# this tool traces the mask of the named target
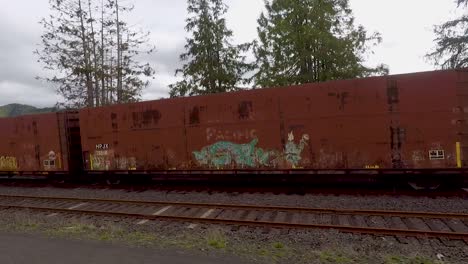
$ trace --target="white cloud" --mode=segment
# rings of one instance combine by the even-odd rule
[[[434,69],[422,58],[433,46],[434,37],[432,30],[434,24],[438,24],[455,15],[455,6],[453,1],[425,0],[372,0],[349,0],[358,23],[363,24],[370,32],[379,31],[384,39],[383,43],[375,49],[375,54],[369,57],[368,63],[372,65],[379,63],[389,64],[391,73],[404,73]],[[46,84],[35,80],[34,76],[45,75],[32,52],[40,41],[41,28],[38,22],[42,17],[48,16],[48,0],[15,0],[0,0],[0,51],[0,104],[17,102],[41,106],[53,106],[58,98],[54,89]],[[174,74],[175,69],[181,66],[179,55],[183,50],[187,34],[184,29],[186,16],[186,0],[140,0],[127,2],[135,2],[135,10],[129,18],[130,22],[150,31],[152,40],[157,47],[157,53],[145,58],[153,64],[158,72],[156,78],[143,95],[143,99],[157,99],[168,95],[168,85],[176,81]],[[230,7],[227,17],[228,26],[234,31],[234,43],[248,42],[256,38],[257,19],[264,7],[264,0],[225,0]]]
[[[0,81],[0,89],[1,93],[0,98],[0,105],[12,103],[16,103],[32,105],[39,107],[50,107],[61,98],[53,92],[50,92],[54,90],[49,89],[45,86],[33,86],[15,82],[7,81]]]
[[[432,49],[434,36],[433,31],[433,26],[441,23],[452,17],[455,6],[452,1],[424,0],[395,0],[391,1],[379,0],[367,1],[369,0],[351,0],[351,6],[355,15],[357,22],[364,25],[370,32],[375,31],[380,32],[383,38],[383,43],[374,49],[375,55],[368,59],[370,64],[384,63],[389,65],[391,74],[414,72],[418,71],[433,70],[433,66],[424,60],[424,55]]]

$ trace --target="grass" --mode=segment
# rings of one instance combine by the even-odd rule
[[[29,232],[33,232],[39,230],[42,226],[40,222],[35,219],[14,213],[9,216],[13,219],[11,221],[3,225],[0,225],[0,230],[7,231],[13,231],[26,233]]]
[[[300,255],[300,253],[296,254],[296,253],[293,247],[286,246],[283,242],[264,243],[266,244],[250,243],[246,241],[241,245],[236,245],[234,251],[238,255],[251,256],[255,256],[256,259],[262,260],[268,263],[275,263],[295,257],[295,255]]]
[[[350,258],[346,256],[342,253],[333,251],[321,251],[323,252],[319,252],[319,259],[321,263],[328,264],[340,264],[357,263],[354,261]]]
[[[128,244],[140,246],[149,246],[155,244],[158,238],[153,234],[136,231],[129,231],[119,226],[113,225],[106,225],[99,228],[91,224],[86,224],[75,222],[54,229],[48,230],[46,234],[53,236],[71,238],[83,238],[101,241],[114,242],[124,242]]]
[[[273,245],[274,248],[277,249],[283,249],[285,247],[283,243],[279,242],[275,242]]]
[[[157,238],[156,236],[152,234],[135,231],[136,232],[132,232],[128,233],[124,236],[125,238],[124,240],[131,243],[132,244],[140,245],[144,245],[146,246],[155,244],[157,240]]]
[[[219,230],[216,229],[216,230],[209,231],[207,235],[207,244],[211,247],[217,249],[225,249],[227,246],[227,239],[224,233],[223,233]]]
[[[395,256],[387,256],[385,262],[385,264],[442,264],[445,262],[432,260],[424,257],[417,256],[413,257]]]

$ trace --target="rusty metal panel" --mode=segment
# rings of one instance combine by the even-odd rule
[[[83,149],[87,169],[100,170],[203,169],[343,169],[452,168],[457,166],[456,143],[461,142],[462,155],[468,148],[468,122],[466,118],[468,111],[468,72],[452,71],[431,72],[337,81],[288,87],[254,90],[194,97],[162,100],[82,110],[80,116]]]
[[[80,111],[80,125],[85,168],[89,170],[121,170],[150,169],[168,169],[183,165],[187,159],[184,129],[184,106],[182,98],[174,100],[165,100],[119,105],[90,109],[84,109]]]
[[[468,167],[468,72],[465,68],[465,70],[460,70],[456,71],[457,77],[456,89],[457,103],[453,110],[454,115],[452,121],[452,125],[454,125],[457,138],[457,144],[453,150],[452,148],[452,153],[454,153],[455,159],[456,164],[457,162],[457,167]]]
[[[0,142],[0,171],[59,171],[63,172],[68,170],[68,162],[67,158],[63,156],[65,152],[61,143],[61,133],[59,126],[58,114],[54,113],[43,114],[23,116],[12,118],[0,118],[0,134],[2,138]]]
[[[284,129],[282,137],[287,142],[283,144],[288,162],[284,168],[315,168],[319,169],[372,168],[388,167],[388,126],[389,120],[385,103],[387,99],[385,78],[368,78],[366,79],[329,82],[321,84],[310,84],[281,91],[282,122]],[[302,105],[302,109],[298,109],[298,105]]]
[[[388,168],[392,166],[389,160],[388,117],[379,115],[381,116],[364,116],[346,117],[340,116],[325,118],[320,118],[300,121],[303,126],[298,126],[298,120],[290,121],[286,123],[289,128],[288,139],[287,145],[293,146],[292,150],[296,152],[294,157],[297,160],[293,167],[300,168],[337,169]]]
[[[458,79],[456,71],[438,71],[432,72],[400,75],[390,78],[397,93],[396,100],[390,106],[392,110],[390,111],[392,135],[392,153],[394,161],[394,166],[404,168],[456,168],[456,157],[455,148],[458,141],[456,123],[457,101],[457,85]],[[440,151],[441,155],[431,155],[435,153]]]
[[[454,125],[450,122],[453,117],[452,112],[429,112],[427,113],[402,113],[400,117],[401,130],[400,135],[395,135],[395,142],[400,142],[401,146],[400,151],[401,159],[403,168],[456,168],[456,162],[455,148],[457,140],[456,133]],[[444,151],[443,157],[437,158],[431,158],[430,151]]]

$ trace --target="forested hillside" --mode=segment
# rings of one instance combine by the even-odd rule
[[[11,117],[23,115],[28,114],[43,113],[48,112],[52,112],[56,111],[56,108],[52,107],[48,108],[39,108],[32,106],[28,105],[16,104],[7,104],[9,105],[0,106],[0,117]]]

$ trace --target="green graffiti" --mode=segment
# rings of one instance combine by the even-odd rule
[[[301,154],[309,139],[308,135],[304,135],[299,144],[295,144],[292,132],[288,136],[288,141],[285,147],[284,151],[270,150],[265,150],[256,146],[258,142],[257,138],[246,144],[239,144],[227,141],[220,141],[208,146],[204,147],[199,151],[194,151],[193,154],[199,165],[204,166],[218,168],[234,167],[238,168],[271,167],[277,167],[281,161],[285,161],[290,167],[295,168],[298,166],[301,160]]]
[[[284,155],[285,155],[285,158],[292,167],[292,168],[296,168],[301,160],[301,154],[309,139],[309,137],[307,134],[303,136],[299,144],[295,144],[294,140],[294,136],[292,132],[288,134],[288,142],[286,143]]]
[[[253,139],[250,143],[244,144],[238,144],[226,141],[219,141],[212,145],[205,147],[200,151],[194,151],[193,154],[200,165],[206,165],[217,168],[229,166],[230,165],[242,167],[255,167],[258,165],[266,165],[270,155],[270,153],[260,148],[257,148],[258,139]]]

